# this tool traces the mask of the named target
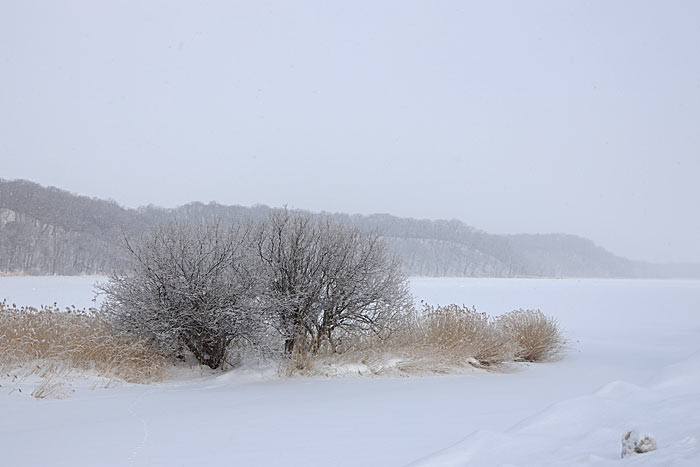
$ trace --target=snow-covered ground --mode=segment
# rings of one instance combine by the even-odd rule
[[[61,389],[69,399],[36,399],[30,396],[36,380],[0,379],[0,465],[27,466],[159,465],[354,466],[553,465],[700,465],[700,281],[439,279],[413,279],[414,295],[431,303],[463,303],[494,315],[517,308],[538,308],[558,319],[571,343],[567,358],[554,363],[522,365],[507,373],[473,372],[459,375],[400,378],[345,377],[341,378],[278,378],[273,372],[251,369],[226,373],[190,372],[161,383],[143,386],[122,384],[93,388],[98,380],[93,377],[72,381]],[[0,278],[0,299],[31,306],[58,301],[60,305],[91,306],[93,278],[10,278]],[[633,427],[656,436],[658,451],[620,460],[620,437]]]

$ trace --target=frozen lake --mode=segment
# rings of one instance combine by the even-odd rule
[[[447,279],[417,278],[410,280],[415,297],[431,303],[463,303],[493,315],[519,308],[537,308],[557,318],[571,343],[567,358],[555,363],[523,365],[510,374],[477,372],[461,375],[401,378],[274,378],[234,372],[177,379],[147,386],[123,385],[114,388],[91,390],[76,383],[76,392],[67,400],[38,400],[11,390],[4,380],[0,392],[0,445],[6,465],[216,465],[401,466],[424,458],[422,465],[498,465],[506,462],[516,465],[606,465],[619,462],[619,439],[625,429],[640,427],[658,436],[659,450],[635,461],[635,465],[697,465],[700,448],[700,383],[695,378],[700,370],[700,281],[484,279]],[[58,301],[59,305],[90,306],[96,277],[0,277],[0,296],[20,305],[36,305]]]
[[[73,305],[79,308],[87,308],[95,305],[95,292],[94,287],[97,282],[108,280],[103,276],[9,276],[0,278],[0,301],[6,299],[9,304],[14,303],[18,306],[32,306],[37,308],[41,305],[51,305],[55,302],[62,308]]]

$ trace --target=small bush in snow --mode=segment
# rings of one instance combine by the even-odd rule
[[[656,450],[657,446],[655,438],[648,434],[641,434],[635,430],[629,430],[622,438],[622,444],[621,457],[623,458],[632,455],[645,453]]]
[[[498,318],[498,325],[502,330],[516,346],[515,356],[516,360],[532,362],[551,360],[563,352],[565,341],[554,318],[546,316],[540,310],[524,310],[520,309],[506,314]]]

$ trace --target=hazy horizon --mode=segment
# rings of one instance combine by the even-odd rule
[[[0,177],[26,179],[91,197],[110,198],[127,207],[151,204],[172,207],[194,201],[247,205],[262,204],[312,210],[434,219],[457,219],[489,233],[565,233],[585,237],[621,257],[658,262],[700,262],[700,4],[693,2],[439,2],[356,2],[352,4],[215,1],[202,6],[185,1],[107,4],[79,0],[63,2],[14,2],[3,7],[0,17]]]

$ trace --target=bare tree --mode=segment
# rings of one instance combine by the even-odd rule
[[[335,332],[342,330],[346,332],[377,331],[390,324],[392,315],[408,310],[412,303],[406,279],[398,260],[389,253],[378,235],[332,222],[326,217],[292,214],[285,210],[273,214],[260,227],[256,236],[257,249],[261,268],[262,300],[267,311],[277,317],[276,324],[285,341],[285,351],[289,353],[300,348],[314,352],[318,351],[323,342],[327,342],[332,351],[336,350]]]
[[[218,368],[224,361],[228,346],[235,339],[249,338],[257,321],[253,314],[257,308],[250,306],[252,282],[246,263],[246,230],[238,228],[223,228],[217,222],[204,225],[174,222],[156,229],[134,246],[126,239],[126,247],[132,259],[130,267],[123,272],[112,274],[108,283],[100,287],[106,296],[102,311],[115,319],[123,329],[145,337],[165,351],[175,354],[184,348],[192,352],[199,362],[212,368]]]
[[[401,315],[412,309],[413,302],[402,266],[398,258],[388,251],[383,241],[376,232],[366,232],[336,224],[324,223],[325,241],[332,252],[330,259],[323,266],[323,285],[320,300],[321,316],[316,326],[315,345],[316,350],[324,340],[328,342],[332,352],[336,351],[335,333],[339,330],[349,334],[366,331],[375,332],[386,329],[394,323],[397,315]]]

